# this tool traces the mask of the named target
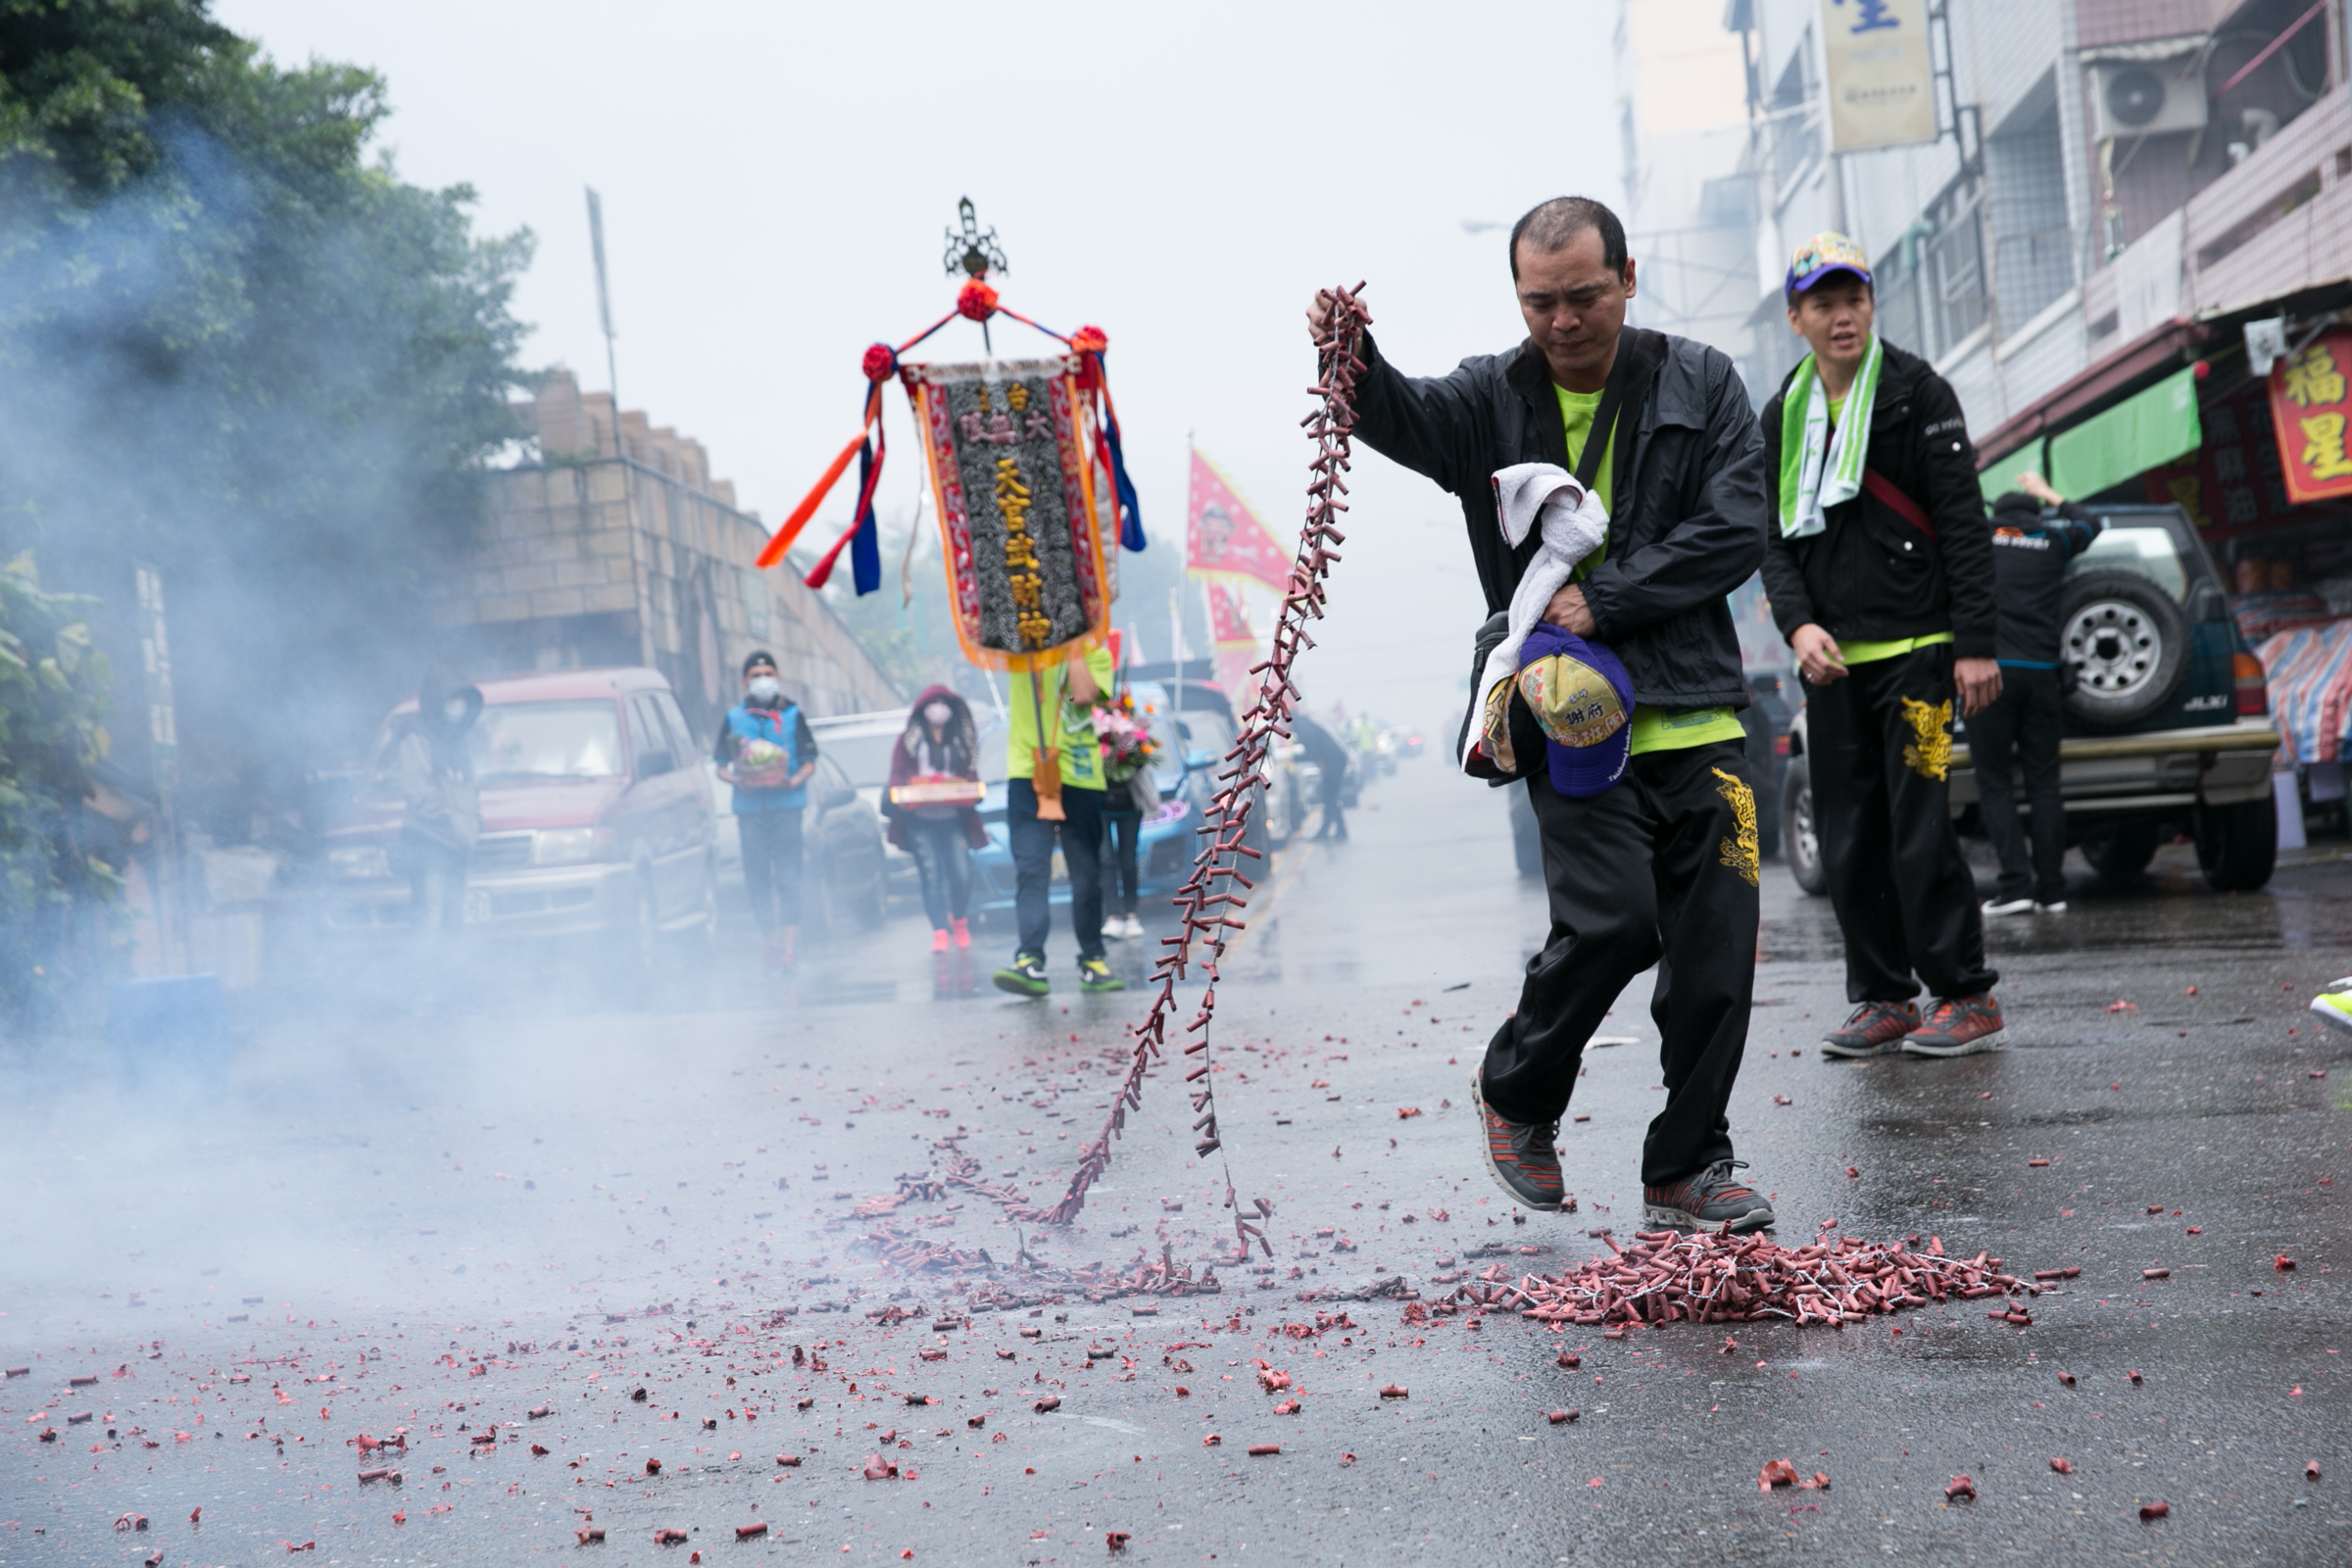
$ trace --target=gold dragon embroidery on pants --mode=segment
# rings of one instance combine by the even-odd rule
[[[1759,886],[1759,841],[1754,798],[1748,786],[1738,777],[1720,768],[1710,768],[1718,780],[1717,793],[1732,807],[1737,826],[1737,834],[1720,841],[1721,863],[1733,869],[1752,886]]]
[[[1948,699],[1937,706],[1907,697],[1900,699],[1902,715],[1913,731],[1915,739],[1904,747],[1902,759],[1906,765],[1922,776],[1940,782],[1946,780],[1951,760],[1952,746],[1949,733],[1952,706]]]

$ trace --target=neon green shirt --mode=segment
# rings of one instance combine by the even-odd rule
[[[1064,786],[1097,790],[1106,787],[1099,739],[1093,726],[1091,709],[1078,709],[1062,700],[1067,688],[1067,664],[1033,673],[1008,671],[1007,778],[1026,779],[1034,776],[1036,743],[1040,735],[1036,697],[1042,692],[1049,712],[1059,715],[1060,775]],[[1098,647],[1085,656],[1087,666],[1099,690],[1107,694],[1114,685],[1115,669],[1107,647]],[[1049,718],[1047,733],[1050,737],[1056,726]]]
[[[1843,664],[1847,666],[1886,660],[1907,654],[1921,648],[1954,642],[1953,632],[1947,630],[1909,638],[1843,642],[1838,645]]]
[[[1632,720],[1631,755],[1690,748],[1725,740],[1744,740],[1744,731],[1733,708],[1726,707],[1673,710],[1638,706]],[[1603,393],[1574,393],[1555,384],[1571,467],[1581,462]],[[1599,459],[1592,487],[1606,509],[1611,504],[1614,441]],[[1606,558],[1607,546],[1605,541],[1575,567],[1574,578],[1580,581]]]

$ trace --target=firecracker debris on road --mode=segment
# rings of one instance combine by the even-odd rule
[[[2171,850],[2136,891],[2079,889],[2066,918],[1993,927],[2012,1049],[1959,1061],[1825,1062],[1814,1044],[1843,1008],[1835,922],[1769,864],[1757,1007],[1733,1133],[1783,1218],[1769,1240],[1643,1236],[1636,1153],[1659,1093],[1645,983],[1628,994],[1592,1050],[1560,1144],[1575,1212],[1529,1215],[1480,1171],[1466,1083],[1543,921],[1540,891],[1513,880],[1501,801],[1408,763],[1359,812],[1353,843],[1283,851],[1224,966],[1215,1055],[1223,1149],[1275,1251],[1239,1261],[1219,1166],[1198,1159],[1176,1071],[1160,1066],[1074,1226],[1009,1222],[977,1187],[1058,1193],[1119,1086],[1146,993],[1009,1002],[882,941],[774,991],[746,964],[679,988],[709,1010],[594,1014],[532,999],[427,1025],[369,1011],[254,1025],[225,1094],[207,1103],[121,1099],[92,1060],[9,1058],[0,1111],[9,1276],[0,1304],[0,1563],[248,1562],[295,1551],[365,1561],[738,1561],[764,1554],[913,1562],[1184,1560],[1268,1550],[1333,1562],[1494,1550],[1512,1561],[1743,1561],[1796,1543],[1838,1559],[2143,1553],[2157,1561],[2318,1560],[2352,1530],[2337,1302],[2351,1043],[2318,1033],[2301,1004],[2342,962],[2352,869],[2329,859],[2289,866],[2261,895],[2211,896]],[[1154,947],[1113,946],[1139,985]]]

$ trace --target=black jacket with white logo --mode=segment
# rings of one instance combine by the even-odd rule
[[[1996,656],[2004,664],[2053,668],[2062,657],[2061,602],[2067,564],[2087,548],[2099,530],[2083,509],[2068,503],[2049,514],[2012,513],[2006,506],[1996,511],[1991,540],[1998,604]]]

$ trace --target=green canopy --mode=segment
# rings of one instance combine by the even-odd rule
[[[2099,415],[2049,438],[2046,476],[2057,491],[2070,499],[2084,499],[2198,449],[2202,441],[2195,387],[2195,368],[2188,367]]]

